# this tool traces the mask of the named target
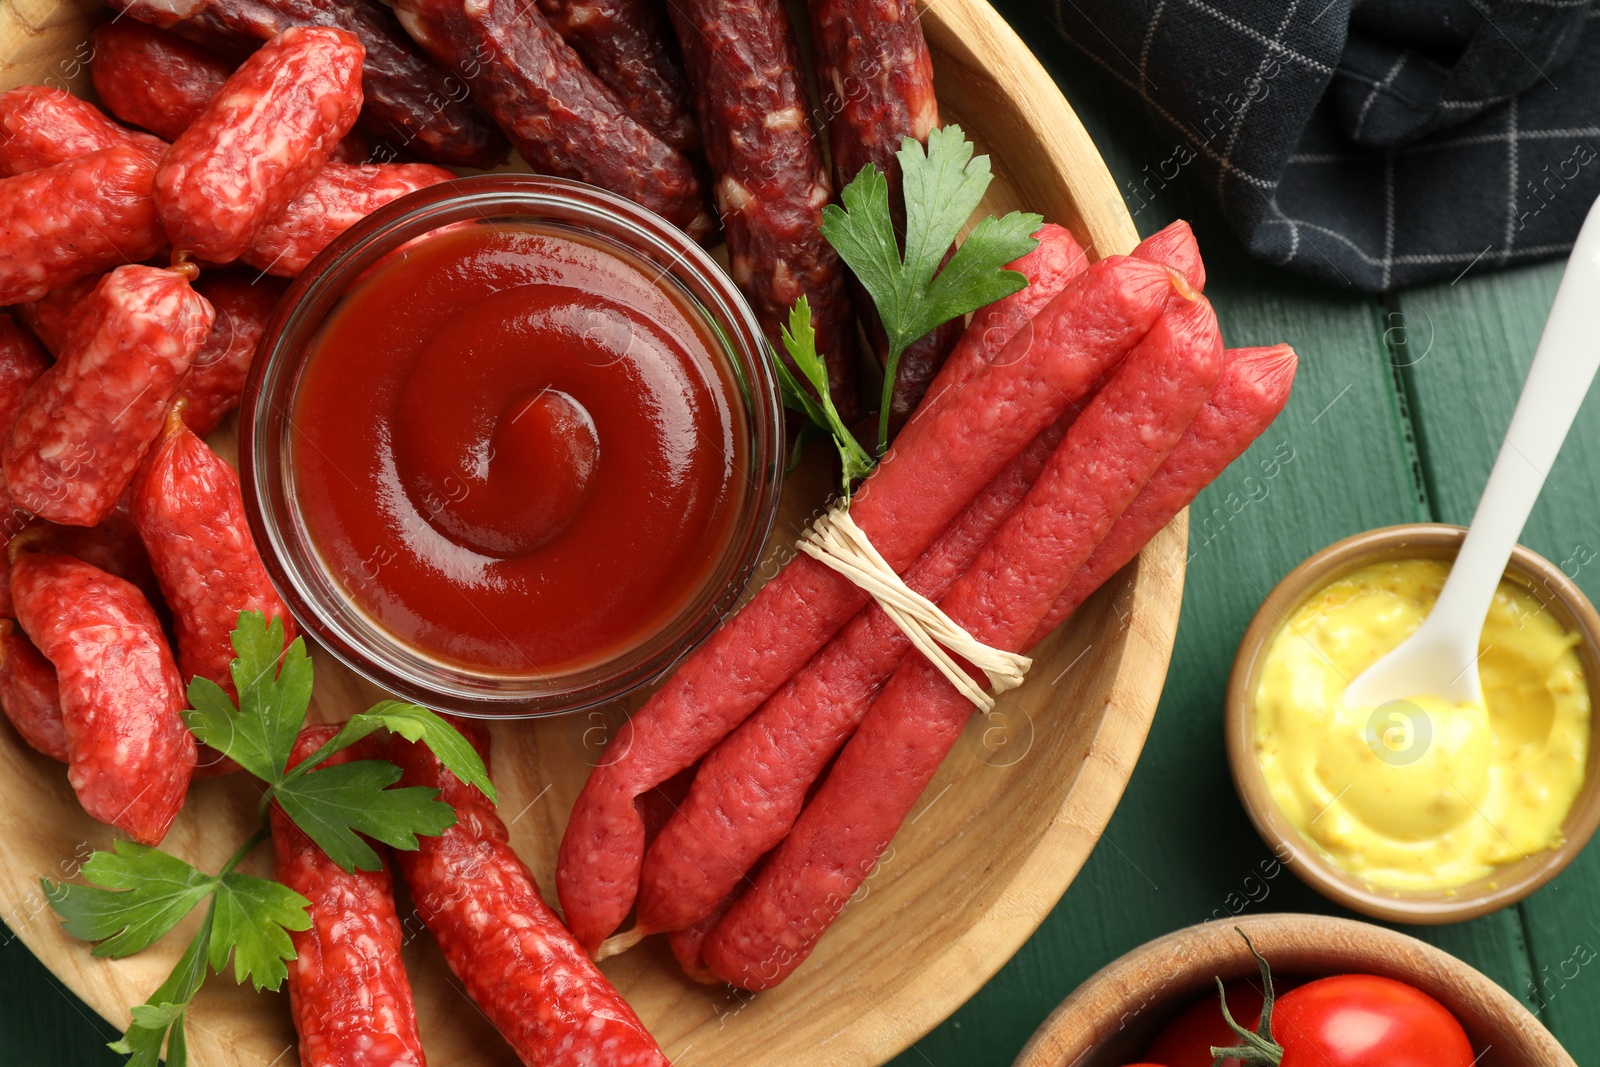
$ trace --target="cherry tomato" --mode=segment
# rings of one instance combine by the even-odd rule
[[[1364,975],[1348,975],[1318,980],[1283,995],[1276,1004],[1271,1023],[1272,1035],[1283,1048],[1282,1067],[1471,1067],[1475,1056],[1463,1028],[1444,1006],[1420,990],[1391,979]]]
[[[1213,1046],[1228,1047],[1238,1043],[1238,1038],[1228,1026],[1221,1012],[1219,998],[1214,987],[1163,1029],[1144,1053],[1144,1058],[1152,1064],[1168,1067],[1211,1067],[1215,1059],[1210,1051]],[[1264,999],[1262,992],[1249,982],[1239,981],[1225,985],[1228,1008],[1237,1022],[1253,1030],[1257,1024]],[[1225,1067],[1238,1067],[1238,1061],[1230,1058],[1224,1061]]]
[[[1214,1050],[1233,1052],[1240,1058],[1221,1061],[1228,1067],[1421,1067],[1472,1067],[1476,1062],[1470,1042],[1458,1020],[1437,1001],[1420,990],[1393,979],[1367,975],[1345,975],[1318,980],[1275,997],[1269,964],[1239,930],[1259,966],[1263,993],[1247,982],[1235,982],[1225,989],[1232,1026],[1223,1017],[1218,999],[1203,998],[1174,1020],[1146,1050],[1144,1062],[1129,1067],[1211,1067]]]

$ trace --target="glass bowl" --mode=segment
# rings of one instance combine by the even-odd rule
[[[240,420],[240,465],[246,510],[269,573],[304,629],[350,669],[403,699],[451,713],[482,717],[529,717],[574,711],[609,702],[665,673],[715,629],[739,598],[759,561],[775,517],[782,481],[783,427],[771,351],[753,314],[724,271],[690,238],[658,216],[626,200],[578,182],[521,174],[500,174],[456,180],[403,197],[355,224],[321,253],[295,282],[265,331],[244,396]],[[530,225],[572,236],[633,263],[673,294],[687,315],[700,318],[732,370],[733,403],[744,405],[746,470],[749,485],[722,557],[684,607],[636,646],[598,664],[556,675],[494,673],[434,658],[387,631],[354,602],[315,545],[297,502],[292,412],[317,333],[354,285],[374,266],[401,247],[444,229],[499,224]]]

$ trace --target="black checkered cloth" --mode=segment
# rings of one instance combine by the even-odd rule
[[[1566,254],[1600,188],[1600,9],[1590,0],[993,0],[1009,19],[1059,33],[1141,99],[1152,122],[1175,137],[1174,153],[1128,181],[1125,196],[1138,199],[1189,167],[1205,183],[1245,245],[1257,257],[1345,287],[1375,292],[1459,276],[1467,270]]]

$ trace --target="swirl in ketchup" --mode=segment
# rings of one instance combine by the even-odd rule
[[[433,235],[384,260],[351,290],[318,333],[297,390],[291,444],[300,515],[314,545],[353,601],[382,627],[425,656],[474,671],[519,676],[565,674],[598,665],[636,648],[678,617],[702,589],[733,536],[746,491],[747,430],[732,368],[713,334],[683,296],[616,253],[559,231],[504,224],[477,224]]]

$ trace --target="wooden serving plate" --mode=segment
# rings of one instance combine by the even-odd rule
[[[1437,948],[1396,931],[1361,922],[1317,915],[1267,914],[1201,924],[1158,938],[1114,961],[1086,981],[1050,1015],[1012,1067],[1111,1067],[1136,1061],[1159,1030],[1208,991],[1215,995],[1214,977],[1230,980],[1257,977],[1259,968],[1234,928],[1243,929],[1280,978],[1304,980],[1343,974],[1371,974],[1407,982],[1434,997],[1459,1019],[1479,1056],[1474,1067],[1577,1067],[1550,1032],[1518,1001],[1487,976]]]
[[[1139,755],[1162,689],[1180,609],[1187,522],[1182,516],[1039,650],[1031,681],[1005,698],[992,718],[977,717],[876,871],[808,962],[781,988],[756,997],[686,981],[659,938],[603,965],[677,1064],[851,1067],[884,1063],[968,999],[1014,954],[1061,897],[1106,825]],[[982,213],[1026,208],[1071,227],[1093,256],[1128,252],[1138,239],[1116,187],[1084,130],[1042,67],[983,0],[941,0],[924,14],[945,121],[958,121],[993,156],[996,179]],[[60,979],[118,1028],[173,967],[188,926],[131,960],[106,962],[60,930],[39,891],[40,877],[71,878],[91,849],[109,846],[112,834],[80,812],[61,767],[25,749],[12,731],[0,728],[0,809],[10,813],[0,831],[0,915]],[[611,732],[637,700],[602,712],[495,726],[493,768],[514,844],[544,887],[551,887],[555,852],[573,800]],[[88,32],[109,13],[90,0],[0,0],[0,88],[40,82],[87,92]],[[293,1064],[295,1037],[283,994],[255,993],[214,975],[199,996],[189,1024],[193,1061],[203,1066]],[[465,997],[414,916],[406,956],[430,1061],[436,1067],[515,1064],[515,1057]],[[252,828],[255,789],[240,777],[197,782],[164,847],[206,869],[215,869]],[[833,479],[820,454],[791,480],[770,555],[784,558]],[[318,650],[314,718],[341,719],[382,696]],[[265,852],[251,861],[265,874]]]

